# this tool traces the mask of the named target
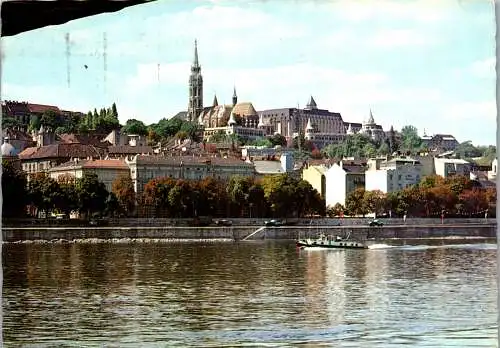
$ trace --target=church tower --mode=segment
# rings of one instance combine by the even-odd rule
[[[194,59],[193,63],[191,67],[191,74],[189,80],[189,99],[188,112],[187,119],[192,122],[198,120],[198,118],[203,109],[203,79],[201,73],[201,67],[198,60],[197,42],[195,39]]]

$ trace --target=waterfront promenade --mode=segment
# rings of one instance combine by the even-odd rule
[[[101,226],[69,227],[65,226],[57,227],[40,226],[10,227],[2,227],[3,242],[35,241],[40,240],[52,241],[59,240],[70,241],[86,239],[149,239],[172,240],[231,240],[235,241],[248,240],[277,239],[294,239],[317,235],[321,233],[337,235],[343,235],[350,233],[352,237],[362,240],[369,238],[382,240],[394,238],[407,239],[422,238],[473,237],[495,238],[497,229],[496,221],[492,219],[488,221],[481,219],[456,219],[437,223],[431,219],[410,219],[403,223],[399,220],[393,219],[395,223],[387,223],[380,227],[368,227],[368,219],[342,221],[342,225],[337,225],[327,219],[323,219],[307,225],[298,223],[291,226],[267,227],[262,224],[241,224],[235,223],[231,226],[224,227],[220,226],[196,227],[178,226],[171,224],[159,225],[158,221],[154,226],[143,223],[143,226],[136,225],[120,226],[115,225]]]

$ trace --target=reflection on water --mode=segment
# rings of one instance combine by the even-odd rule
[[[4,286],[3,290],[4,340],[7,346],[52,346],[63,345],[86,346],[212,346],[254,344],[258,346],[306,343],[310,346],[325,345],[339,347],[392,347],[407,346],[430,347],[496,347],[496,245],[487,243],[443,245],[409,245],[363,250],[325,250],[319,251],[297,250],[292,242],[267,242],[246,243],[110,244],[3,244]]]

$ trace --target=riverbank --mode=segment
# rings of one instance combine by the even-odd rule
[[[496,224],[479,224],[468,223],[464,224],[438,224],[416,225],[388,225],[380,227],[372,227],[356,225],[346,226],[294,226],[272,227],[240,226],[222,227],[175,227],[171,226],[157,227],[146,226],[140,227],[2,227],[3,243],[42,240],[48,241],[55,240],[62,240],[69,241],[87,239],[104,239],[108,240],[127,239],[195,240],[231,240],[235,241],[271,239],[285,239],[292,240],[316,235],[322,233],[333,235],[343,235],[350,233],[353,238],[360,240],[364,240],[368,238],[377,240],[390,239],[438,238],[451,237],[475,237],[496,238],[497,228]]]

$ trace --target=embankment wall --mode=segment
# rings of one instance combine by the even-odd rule
[[[217,227],[173,227],[70,227],[50,228],[46,227],[26,228],[16,227],[2,228],[3,241],[8,242],[40,240],[109,239],[129,238],[134,239],[196,239],[200,240],[223,239],[241,240],[255,232],[257,227],[247,226]],[[454,236],[467,237],[487,237],[492,238],[496,237],[496,224],[471,224],[439,225],[398,225],[378,227],[356,226],[301,226],[267,227],[252,236],[247,240],[278,239],[294,239],[308,237],[314,237],[319,233],[338,235],[344,235],[350,233],[353,238],[361,239],[370,238],[382,239],[395,238],[429,238]]]

